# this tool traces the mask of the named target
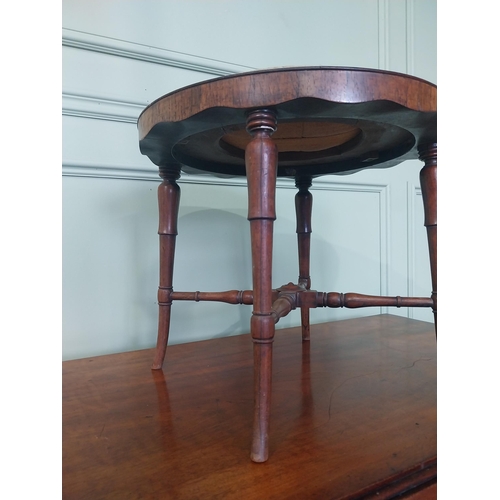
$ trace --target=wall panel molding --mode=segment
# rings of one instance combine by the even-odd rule
[[[157,213],[156,190],[161,182],[157,166],[139,152],[136,122],[141,112],[159,95],[201,81],[284,64],[358,65],[434,78],[434,49],[435,0],[377,0],[366,5],[363,1],[313,2],[307,20],[301,8],[283,11],[279,1],[238,6],[220,13],[206,7],[187,32],[175,20],[191,14],[187,4],[141,6],[136,0],[124,6],[118,2],[104,2],[89,11],[88,2],[73,0],[64,13],[61,52],[64,65],[62,87],[63,162],[64,309],[63,356],[73,358],[155,346],[157,322],[156,296],[158,269]],[[428,295],[426,232],[422,224],[422,199],[416,162],[404,168],[367,170],[354,175],[329,175],[314,179],[313,236],[311,273],[318,289],[390,295]],[[183,174],[178,182],[183,192],[181,258],[176,260],[178,284],[192,290],[208,282],[211,289],[227,289],[226,282],[251,284],[249,236],[246,220],[247,179]],[[226,313],[224,304],[212,304],[206,312],[196,309],[185,316],[181,310],[173,315],[172,332],[177,343],[248,331],[248,314]],[[293,201],[296,190],[294,179],[277,179],[278,223],[275,227],[275,253],[279,278],[296,269],[296,240]],[[333,310],[324,308],[311,317],[313,323],[388,312],[425,320],[428,310],[383,308]],[[227,31],[213,31],[230,24],[230,31],[249,43],[227,44]],[[282,17],[256,25],[253,21],[270,9]],[[212,264],[214,254],[224,259],[226,274]],[[323,16],[325,28],[318,37],[314,15]],[[270,48],[264,35],[270,33],[282,43]],[[169,31],[151,33],[147,19]],[[210,245],[199,256],[200,237]],[[295,326],[301,317],[289,315]],[[199,268],[192,266],[193,258],[198,258]]]
[[[421,187],[409,182],[407,184],[407,213],[408,217],[407,222],[407,247],[408,251],[407,258],[407,296],[415,296],[416,264],[416,256],[417,252],[416,245],[416,229],[417,225],[416,216],[416,203],[423,203],[422,198]],[[408,317],[413,319],[414,315],[413,308],[408,308]]]
[[[414,0],[406,0],[406,73],[414,76],[414,54],[415,50],[414,43],[414,27],[415,23],[414,14]]]
[[[152,164],[151,168],[131,167],[125,167],[117,165],[63,161],[63,176],[139,180],[149,181],[154,180],[161,182],[157,167]],[[379,193],[387,201],[389,184],[336,182],[332,180],[333,175],[314,178],[311,190],[329,190],[356,192]],[[246,178],[240,177],[229,178],[217,177],[210,175],[199,175],[183,174],[178,181],[179,183],[192,184],[230,186],[246,186]],[[283,178],[278,178],[277,187],[283,189],[296,189],[293,179]]]
[[[70,177],[83,177],[107,179],[136,180],[142,180],[146,181],[157,180],[159,183],[161,180],[158,174],[158,169],[153,165],[149,168],[133,167],[126,167],[122,165],[113,165],[101,163],[86,163],[64,160],[62,163],[62,175]]]
[[[138,103],[106,99],[96,96],[90,96],[62,93],[62,114],[66,116],[71,116],[81,118],[97,119],[109,121],[131,123],[136,124],[140,114],[148,104],[144,103]]]
[[[62,45],[69,47],[147,62],[157,64],[185,69],[217,76],[223,76],[245,71],[249,71],[255,68],[197,56],[136,43],[74,30],[63,28]]]
[[[388,0],[378,0],[378,69],[385,70],[389,68],[389,48],[390,44],[389,35],[389,4]]]
[[[380,263],[380,294],[385,295],[389,294],[390,274],[391,265],[390,246],[391,233],[390,228],[390,186],[386,184],[341,182],[333,180],[333,175],[315,178],[310,190],[314,191],[348,192],[355,194],[361,194],[365,193],[378,195],[380,237],[379,241]],[[125,168],[118,166],[100,164],[84,165],[74,162],[64,162],[63,167],[63,175],[74,177],[88,177],[92,178],[155,181],[159,184],[161,180],[155,166],[147,170],[139,168]],[[211,185],[220,186],[246,187],[246,178],[220,178],[209,175],[191,175],[185,174],[178,180],[179,184]],[[287,189],[296,190],[294,179],[280,178],[277,181],[277,189]],[[380,308],[381,313],[388,313],[388,308]]]

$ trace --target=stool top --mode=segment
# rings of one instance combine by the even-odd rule
[[[182,88],[157,99],[142,112],[138,120],[140,151],[161,168],[173,163],[182,164],[182,170],[189,173],[209,173],[221,176],[234,176],[245,175],[244,150],[251,137],[245,129],[247,112],[257,109],[271,109],[277,114],[277,129],[272,137],[278,145],[278,176],[293,177],[312,177],[328,174],[350,173],[372,167],[390,167],[408,159],[418,158],[418,146],[436,142],[437,104],[437,86],[419,78],[399,73],[370,69],[335,67],[303,67],[249,72],[209,80]]]

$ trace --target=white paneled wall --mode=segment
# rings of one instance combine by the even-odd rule
[[[63,0],[63,358],[68,359],[152,347],[156,340],[158,253],[156,189],[159,183],[156,167],[139,153],[136,120],[145,105],[173,89],[209,78],[257,68],[308,65],[344,65],[396,70],[436,81],[436,0],[289,0],[172,0],[168,1],[132,0],[126,2]],[[422,164],[413,160],[392,169],[367,171],[347,176],[326,176],[313,183],[312,287],[319,290],[398,295],[430,295],[430,276],[418,173]],[[240,289],[251,288],[251,269],[245,181],[185,176],[180,181],[182,194],[173,288],[180,291]],[[177,343],[248,332],[251,307],[209,303],[174,303],[170,343]],[[278,182],[273,280],[275,287],[297,279],[297,262],[293,184],[285,179]],[[384,312],[379,309],[346,310],[317,309],[310,312],[313,323]],[[433,321],[429,310],[390,309],[392,313]],[[293,312],[278,323],[278,328],[299,324],[299,313]]]

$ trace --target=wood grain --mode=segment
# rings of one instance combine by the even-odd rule
[[[202,88],[198,83],[170,93],[154,101],[139,117],[140,138],[144,138],[158,120],[168,115],[169,121],[181,121],[193,115],[213,107],[245,108],[249,109],[274,106],[278,104],[296,99],[312,97],[327,101],[356,103],[386,99],[418,111],[435,111],[437,103],[436,86],[420,78],[382,70],[340,67],[304,67],[250,72],[208,80]]]
[[[302,342],[301,327],[276,331],[274,344],[272,409],[269,460],[261,465],[249,461],[253,407],[253,372],[252,343],[249,334],[169,347],[163,371],[149,370],[153,349],[63,362],[63,499],[69,499],[268,499],[391,498],[395,491],[405,491],[408,498],[435,498],[436,414],[436,346],[432,324],[388,315],[382,315],[311,326],[311,342]]]
[[[219,294],[197,292],[173,293],[172,279],[179,193],[176,181],[181,170],[227,176],[246,175],[248,188],[248,216],[251,234],[253,288],[245,298],[254,305],[250,327],[254,356],[254,418],[251,458],[258,463],[268,459],[273,341],[276,323],[295,308],[301,307],[302,339],[309,339],[309,308],[314,307],[344,307],[401,306],[432,307],[437,320],[437,262],[436,258],[437,202],[436,86],[418,78],[398,73],[369,69],[311,67],[259,71],[210,80],[179,89],[155,101],[144,110],[138,121],[140,150],[159,166],[164,181],[159,193],[160,221],[160,283],[158,298],[160,307],[158,340],[153,369],[162,367],[168,335],[172,299],[219,300],[243,303],[244,292],[229,291]],[[310,289],[310,243],[312,198],[308,190],[314,177],[327,174],[354,172],[373,167],[389,167],[418,156],[425,164],[421,172],[422,193],[429,246],[433,290],[431,298],[379,297],[355,293],[319,292]],[[299,258],[299,283],[284,285],[276,298],[272,285],[272,257],[276,180],[278,176],[294,177],[298,189],[296,209]]]
[[[225,176],[246,176],[244,152],[251,138],[244,132],[248,112],[258,109],[272,109],[277,117],[278,125],[274,139],[278,149],[278,176],[297,178],[356,171],[372,167],[390,167],[409,159],[418,158],[418,145],[436,142],[436,119],[437,89],[434,84],[409,75],[373,69],[333,67],[303,67],[251,72],[209,80],[185,87],[165,95],[152,103],[142,112],[138,120],[139,148],[157,166],[180,163],[184,172],[202,174],[209,172]]]

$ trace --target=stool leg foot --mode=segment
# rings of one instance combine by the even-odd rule
[[[166,353],[166,350],[168,342],[170,322],[171,304],[169,305],[159,305],[158,328],[157,344],[151,369],[156,370],[160,370],[162,367]]]
[[[268,461],[270,408],[272,381],[272,341],[268,343],[254,343],[254,415],[253,432],[251,452],[251,460],[258,463]]]
[[[158,189],[159,219],[160,255],[160,280],[158,294],[159,311],[157,344],[153,362],[152,369],[161,369],[164,361],[169,336],[171,309],[171,299],[175,246],[177,231],[177,223],[180,198],[180,189],[176,181],[180,175],[180,169],[178,165],[171,165],[160,168],[160,176],[164,179]]]
[[[309,341],[310,339],[310,317],[309,308],[302,307],[300,313],[301,311],[302,340],[304,341]]]
[[[310,177],[300,177],[295,180],[298,191],[295,197],[295,202],[297,226],[296,232],[297,234],[299,265],[299,284],[304,285],[308,291],[311,287],[310,270],[310,241],[312,229],[311,224],[312,205],[313,199],[312,195],[308,189],[311,186],[312,182]],[[309,308],[301,307],[302,340],[306,341],[310,340],[310,323]]]
[[[253,137],[246,149],[245,159],[248,187],[248,219],[250,223],[252,252],[253,308],[251,323],[251,334],[254,345],[254,416],[251,458],[254,462],[265,462],[268,458],[268,449],[272,371],[272,345],[275,329],[275,322],[272,313],[272,267],[273,223],[276,218],[275,209],[275,199],[277,168],[277,147],[270,137],[276,128],[276,117],[269,109],[251,112],[247,121],[247,130]]]
[[[431,144],[419,147],[419,157],[425,163],[420,173],[420,178],[424,208],[425,219],[424,224],[426,226],[428,242],[432,284],[432,291],[433,309],[436,333],[437,336],[437,144]]]

